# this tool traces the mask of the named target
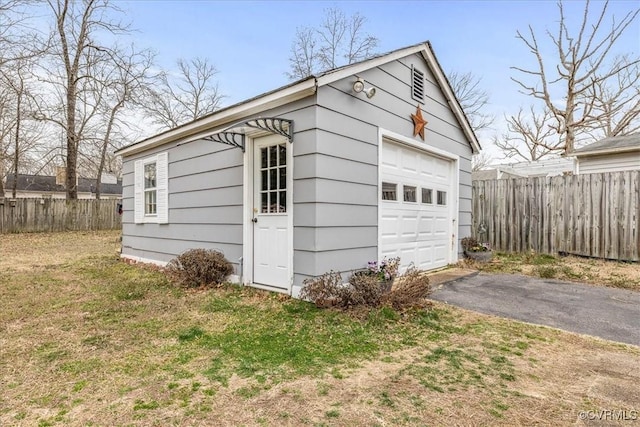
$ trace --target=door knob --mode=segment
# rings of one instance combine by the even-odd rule
[[[257,217],[255,217],[251,220],[253,223],[257,223],[258,221]]]

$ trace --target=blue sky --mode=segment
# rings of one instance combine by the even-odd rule
[[[335,2],[315,1],[210,1],[147,0],[129,1],[120,0],[116,3],[124,10],[133,27],[138,30],[135,34],[136,43],[141,47],[150,47],[157,51],[159,64],[170,69],[177,58],[208,57],[217,68],[220,88],[226,96],[226,106],[289,83],[285,73],[288,69],[291,44],[298,26],[318,26],[327,7],[338,7],[348,14],[358,12],[367,18],[366,30],[380,39],[379,52],[386,52],[427,40],[431,41],[439,61],[446,71],[471,71],[482,79],[482,84],[491,96],[491,112],[499,116],[516,112],[520,105],[528,106],[529,100],[518,93],[518,87],[509,79],[516,74],[508,67],[533,65],[533,59],[522,42],[515,38],[516,30],[527,31],[528,24],[532,26],[542,41],[544,30],[557,31],[558,12],[555,1],[348,1]],[[617,46],[617,52],[638,54],[640,50],[640,20],[636,20]],[[617,0],[609,3],[609,14],[619,20],[628,12],[640,6],[640,0]],[[584,2],[575,0],[566,0],[565,13],[573,23],[581,18]],[[599,11],[603,3],[595,0],[591,6],[594,11]]]

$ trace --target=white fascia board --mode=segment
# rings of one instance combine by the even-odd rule
[[[297,84],[234,106],[170,130],[116,151],[116,155],[125,156],[134,154],[169,143],[178,141],[183,142],[194,141],[211,134],[213,129],[224,126],[254,114],[308,97],[316,92],[316,79],[308,79]]]
[[[458,101],[455,94],[448,81],[434,54],[429,45],[426,45],[425,49],[422,50],[422,53],[431,70],[435,76],[447,99],[450,107],[453,111],[459,122],[464,132],[471,144],[474,155],[480,153],[481,147],[474,132],[472,129],[469,122]]]

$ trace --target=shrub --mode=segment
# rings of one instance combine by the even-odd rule
[[[311,301],[321,308],[334,307],[343,309],[361,307],[375,308],[385,306],[398,310],[418,306],[423,308],[427,305],[425,299],[431,292],[428,278],[421,271],[411,267],[406,273],[398,278],[395,288],[389,292],[385,291],[377,275],[372,275],[367,271],[360,271],[351,275],[347,284],[343,283],[342,277],[339,273],[332,271],[316,278],[306,279],[300,297]]]
[[[362,274],[354,273],[349,280],[349,285],[345,287],[342,292],[344,305],[349,306],[359,306],[376,307],[380,305],[380,302],[383,295],[383,288],[378,277],[367,274]]]
[[[197,287],[223,283],[233,271],[233,266],[224,256],[221,252],[213,250],[199,249],[192,249],[185,252],[173,259],[167,264],[166,271],[171,281],[179,286],[190,287]]]
[[[339,272],[330,271],[318,277],[305,279],[303,283],[304,286],[300,293],[300,298],[308,300],[314,303],[319,307],[326,307],[342,305],[342,289],[343,287],[342,278]]]
[[[396,310],[425,305],[425,299],[431,292],[431,287],[429,283],[429,278],[421,271],[412,266],[399,279],[392,291],[382,297],[381,302],[385,305],[389,306]]]
[[[464,250],[468,252],[485,252],[490,251],[490,247],[488,243],[480,243],[476,238],[472,237],[466,237],[461,240],[461,245]]]

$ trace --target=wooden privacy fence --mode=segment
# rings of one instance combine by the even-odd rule
[[[0,202],[0,233],[27,232],[44,232],[74,230],[91,230],[114,229],[121,228],[121,219],[117,210],[119,201],[115,199],[101,200],[94,200],[86,199],[67,202],[65,199],[29,198],[10,199],[6,198]]]
[[[551,254],[563,253],[627,261],[640,261],[640,171],[619,172],[551,177],[474,181],[472,188],[472,223],[474,236],[491,244],[493,248],[500,251],[515,252],[532,251]]]

